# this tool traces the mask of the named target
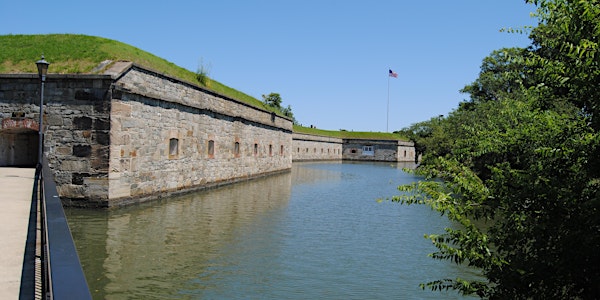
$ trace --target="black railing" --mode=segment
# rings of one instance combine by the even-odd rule
[[[53,176],[45,159],[42,167],[37,166],[33,194],[32,212],[30,218],[27,242],[20,295],[20,299],[32,299],[36,298],[47,299],[92,299],[77,253],[56,186]],[[35,253],[36,235],[38,223],[40,227],[39,235],[41,243],[40,249]],[[31,271],[39,260],[37,270]],[[30,251],[33,246],[34,251]]]

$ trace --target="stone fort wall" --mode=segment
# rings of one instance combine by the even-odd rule
[[[342,160],[342,146],[343,140],[338,138],[327,137],[304,134],[293,133],[292,150],[293,161],[331,160]]]
[[[46,79],[44,98],[44,152],[54,173],[59,194],[68,198],[81,199],[85,198],[104,202],[108,201],[108,188],[110,129],[111,87],[113,80],[109,75],[51,75]],[[37,75],[21,74],[17,75],[0,75],[0,117],[4,126],[0,131],[0,148],[6,149],[12,147],[34,149],[35,156],[28,155],[20,159],[22,164],[36,165],[37,160],[39,107],[40,95],[40,81]],[[32,123],[32,126],[18,130],[5,126],[12,123]],[[35,136],[34,140],[10,139],[10,136]],[[11,164],[3,161],[2,165]]]
[[[410,142],[394,140],[379,140],[357,139],[344,139],[342,159],[347,160],[380,161],[405,162],[415,162],[415,151],[414,144]]]
[[[344,160],[414,161],[413,143],[393,141],[351,140],[294,133],[291,120],[196,86],[126,62],[117,62],[102,75],[48,75],[45,87],[44,127],[45,131],[44,152],[54,173],[60,195],[68,204],[76,206],[109,207],[148,200],[290,170],[293,161]],[[0,165],[36,164],[40,90],[39,76],[32,74],[0,74]],[[373,155],[364,155],[365,146],[373,146]]]
[[[285,118],[195,86],[134,65],[120,63],[106,75],[49,75],[46,80],[44,99],[45,154],[53,171],[60,195],[72,205],[110,207],[218,185],[289,170],[291,166],[292,122]],[[0,116],[3,126],[0,130],[0,153],[8,153],[16,140],[22,148],[37,149],[37,121],[39,116],[40,82],[38,76],[31,74],[9,75],[0,75]],[[35,164],[37,156],[29,155],[22,160]],[[23,129],[11,124],[34,124]],[[14,160],[1,162],[0,165],[15,164]],[[14,138],[25,134],[27,138]]]
[[[292,158],[290,149],[292,124],[290,120],[247,105],[152,72],[138,67],[133,67],[119,77],[114,88],[111,110],[111,133],[109,185],[109,198],[127,202],[150,195],[163,196],[172,192],[193,190],[198,187],[203,187],[235,181],[291,169]]]

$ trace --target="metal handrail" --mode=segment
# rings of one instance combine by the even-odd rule
[[[41,284],[36,286],[41,286],[41,299],[92,299],[71,234],[53,176],[46,159],[44,158],[42,167],[38,166],[34,185],[34,197],[39,205],[39,215],[41,246],[41,253],[39,258],[41,262],[41,278],[35,280],[41,280]],[[24,291],[22,284],[20,299],[30,299],[31,292]],[[35,222],[30,222],[30,226]]]

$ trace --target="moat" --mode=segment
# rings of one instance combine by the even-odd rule
[[[418,284],[437,279],[475,276],[473,271],[449,262],[433,260],[426,255],[436,249],[422,236],[427,233],[440,233],[451,224],[446,218],[424,206],[406,206],[377,199],[390,197],[397,194],[396,186],[419,179],[402,171],[403,163],[352,163],[346,162],[320,163],[295,163],[290,172],[210,190],[113,210],[92,210],[68,209],[66,213],[91,292],[95,299],[392,299],[463,299],[454,292],[443,293],[420,289]]]

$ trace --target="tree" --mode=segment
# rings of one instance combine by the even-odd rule
[[[282,101],[280,94],[276,93],[271,93],[267,95],[262,95],[263,101],[266,105],[270,107],[275,108],[281,111],[282,109],[281,105]]]
[[[470,94],[470,98],[471,102],[476,102],[495,101],[499,99],[504,95],[512,93],[519,89],[531,87],[530,83],[526,81],[531,77],[528,77],[529,70],[525,62],[525,58],[528,50],[520,48],[505,48],[493,51],[491,55],[485,58],[483,61],[478,79],[474,82],[462,89],[461,92]]]
[[[473,97],[438,123],[430,122],[429,134],[420,140],[427,145],[427,153],[417,172],[427,180],[399,187],[403,193],[393,199],[406,204],[427,204],[461,226],[438,235],[427,235],[439,250],[432,256],[479,268],[488,280],[482,281],[448,278],[432,281],[426,285],[433,289],[455,289],[465,294],[476,294],[483,298],[504,299],[600,299],[600,253],[600,143],[598,105],[598,39],[600,31],[600,8],[597,0],[555,0],[551,1],[529,1],[538,5],[539,26],[532,31],[533,46],[523,50],[492,53],[485,61],[477,81],[463,89]]]
[[[281,109],[281,110],[284,115],[292,120],[293,124],[297,125],[297,122],[293,114],[292,109],[290,105],[288,105],[288,106]]]

